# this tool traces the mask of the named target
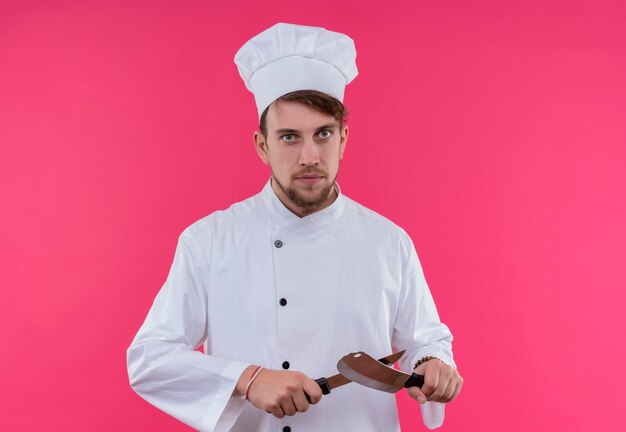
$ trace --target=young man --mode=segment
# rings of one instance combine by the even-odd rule
[[[401,228],[344,196],[335,181],[349,135],[342,103],[344,88],[357,74],[353,41],[346,36],[314,27],[279,24],[254,37],[240,49],[235,59],[246,85],[254,93],[260,118],[260,130],[253,135],[258,156],[271,168],[271,178],[260,194],[199,220],[181,234],[170,274],[128,351],[128,368],[132,387],[149,402],[195,428],[208,431],[399,431],[394,395],[351,383],[324,396],[314,379],[335,374],[337,361],[349,352],[364,351],[378,358],[399,350],[407,350],[400,362],[401,370],[426,375],[424,388],[410,387],[409,394],[420,401],[425,424],[432,429],[442,424],[444,404],[456,398],[463,380],[455,369],[451,348],[452,334],[440,321],[411,240]],[[194,350],[203,343],[205,355]]]

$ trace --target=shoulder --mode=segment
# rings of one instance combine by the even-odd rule
[[[238,227],[245,227],[250,225],[253,221],[257,223],[266,217],[266,212],[262,200],[261,193],[241,201],[233,204],[226,209],[216,211],[194,222],[185,228],[179,237],[185,241],[205,243],[221,233],[231,232]]]
[[[368,229],[372,229],[378,232],[399,237],[408,237],[408,236],[404,229],[389,219],[373,210],[370,209],[348,197],[344,196],[346,211],[357,223]]]
[[[344,196],[346,212],[350,220],[351,226],[358,230],[360,235],[367,237],[374,237],[389,242],[395,246],[400,248],[404,253],[408,253],[413,246],[412,242],[410,237],[404,229],[389,219],[373,210],[370,209],[348,197]]]

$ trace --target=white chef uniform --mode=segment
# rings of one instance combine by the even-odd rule
[[[216,212],[191,225],[181,234],[171,270],[145,321],[128,350],[128,370],[132,387],[147,401],[192,427],[204,431],[282,431],[287,425],[292,432],[333,431],[385,432],[400,431],[394,395],[352,383],[334,390],[306,412],[278,419],[239,397],[231,396],[241,374],[251,363],[273,369],[301,371],[313,379],[336,374],[336,362],[347,353],[363,350],[378,359],[401,349],[408,350],[399,364],[402,370],[410,373],[416,360],[427,355],[436,356],[454,367],[449,329],[441,323],[411,240],[403,230],[388,220],[342,195],[337,187],[338,198],[327,208],[302,218],[295,215],[282,204],[268,182],[262,192],[223,211]],[[433,402],[421,404],[423,421],[430,429],[442,425],[445,405]],[[203,344],[206,355],[194,350]]]

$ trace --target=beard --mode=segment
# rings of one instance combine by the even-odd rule
[[[283,192],[287,196],[291,202],[304,211],[309,212],[313,211],[319,207],[328,200],[329,197],[334,188],[336,177],[329,185],[325,187],[315,196],[311,198],[308,198],[299,193],[291,184],[286,187],[278,180],[276,176],[272,172],[272,178]],[[325,178],[328,177],[321,173],[314,173],[321,175]],[[305,174],[312,174],[308,172]]]

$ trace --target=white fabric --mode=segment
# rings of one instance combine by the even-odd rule
[[[284,94],[297,90],[317,90],[330,95],[343,102],[345,86],[355,78],[358,73],[355,61],[356,53],[353,40],[346,35],[316,27],[279,23],[254,37],[243,45],[235,55],[235,62],[247,88],[254,94],[259,117],[272,102]]]
[[[148,402],[195,428],[204,431],[275,431],[289,425],[292,431],[334,431],[387,432],[400,431],[394,395],[374,390],[352,383],[334,390],[306,412],[279,420],[238,397],[231,397],[239,376],[248,365],[254,364],[281,370],[283,362],[315,379],[337,373],[336,363],[346,353],[362,350],[378,358],[403,349],[408,350],[399,365],[408,373],[417,359],[433,354],[454,367],[451,348],[452,335],[440,320],[411,240],[401,228],[341,194],[329,207],[303,218],[297,217],[281,203],[268,182],[262,192],[223,211],[216,212],[191,225],[181,234],[171,270],[146,319],[128,350],[128,369],[131,385]],[[445,404],[428,402],[421,407],[424,423],[430,428],[441,426]],[[203,344],[206,355],[193,350]],[[281,297],[287,300],[286,307],[279,304]],[[282,248],[275,247],[276,240],[282,241]]]

